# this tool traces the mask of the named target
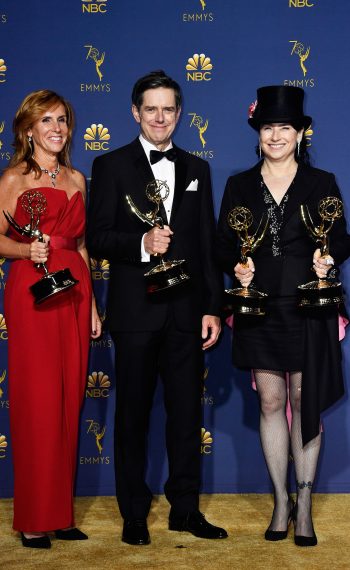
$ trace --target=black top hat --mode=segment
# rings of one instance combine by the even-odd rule
[[[257,90],[257,104],[253,110],[254,104],[250,107],[251,115],[247,122],[256,130],[259,130],[260,126],[265,123],[289,123],[297,127],[297,131],[302,128],[306,129],[312,124],[312,117],[304,115],[303,110],[304,90],[298,87],[278,85],[276,86],[270,86],[262,87]]]

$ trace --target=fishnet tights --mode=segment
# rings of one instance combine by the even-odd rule
[[[260,401],[261,414],[260,419],[260,435],[263,450],[268,469],[274,488],[275,506],[269,530],[282,531],[286,529],[290,506],[288,502],[287,476],[290,441],[295,465],[296,478],[299,483],[313,481],[315,476],[321,440],[320,434],[304,447],[302,446],[300,409],[302,376],[301,372],[289,372],[289,398],[293,414],[290,438],[286,413],[286,405],[288,394],[285,373],[278,371],[255,369],[254,373]],[[298,489],[297,500],[298,509],[295,534],[305,536],[312,536],[313,530],[311,512],[311,487],[305,487]]]

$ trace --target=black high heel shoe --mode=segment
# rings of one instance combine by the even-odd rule
[[[49,549],[51,546],[51,542],[48,536],[44,535],[39,537],[27,538],[22,532],[20,533],[21,537],[22,543],[24,547],[34,548],[45,549]]]
[[[64,530],[55,530],[55,537],[60,540],[70,540],[68,541],[84,540],[88,539],[88,536],[84,533],[75,527],[70,529]]]
[[[276,531],[268,529],[266,530],[265,535],[265,540],[270,541],[278,541],[283,540],[287,538],[288,530],[290,524],[293,518],[294,508],[295,510],[295,505],[293,499],[289,497],[288,502],[290,507],[288,517],[286,530],[282,531]]]
[[[312,536],[294,535],[294,539],[295,545],[302,547],[309,547],[316,546],[318,542],[316,534],[315,535],[313,524],[312,526]],[[297,504],[296,504],[293,511],[293,518],[294,528],[296,528],[297,508]]]
[[[313,524],[312,527],[312,536],[294,535],[294,541],[297,546],[305,547],[309,547],[316,546],[318,542],[316,534],[315,535]],[[311,493],[313,482],[311,481],[306,482],[304,481],[301,482],[297,481],[297,487],[298,493],[304,489],[308,489]],[[296,503],[293,512],[293,518],[294,528],[296,528],[296,524],[298,508],[298,503]],[[311,517],[311,512],[310,515]]]

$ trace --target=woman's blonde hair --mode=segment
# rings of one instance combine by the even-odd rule
[[[25,161],[26,167],[23,172],[24,175],[34,172],[35,178],[39,178],[42,173],[40,167],[33,157],[33,147],[29,141],[27,133],[38,120],[42,117],[45,112],[62,104],[65,109],[68,130],[67,139],[64,147],[58,155],[58,163],[72,169],[70,158],[70,149],[74,124],[74,115],[72,107],[63,97],[52,91],[48,90],[39,90],[29,94],[22,102],[15,116],[13,123],[13,129],[15,137],[13,144],[15,151],[9,163],[9,167],[14,167]]]

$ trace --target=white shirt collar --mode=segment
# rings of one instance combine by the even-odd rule
[[[159,150],[156,146],[145,139],[142,134],[139,134],[139,139],[149,161],[150,161],[150,151],[153,150]],[[172,141],[170,141],[169,145],[163,150],[165,151],[173,147]]]

